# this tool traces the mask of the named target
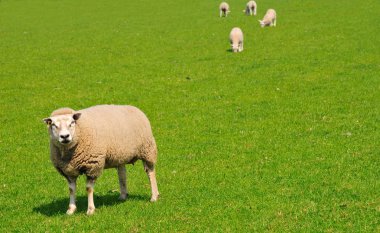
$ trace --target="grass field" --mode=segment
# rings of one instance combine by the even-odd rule
[[[231,14],[226,18],[219,18],[218,1],[192,0],[122,1],[54,0],[0,0],[0,232],[267,232],[380,232],[380,0],[350,0],[344,1],[318,0],[258,1],[258,16],[246,17],[242,11],[247,0],[230,0]],[[66,106],[78,109],[104,103],[134,105],[143,110],[150,119],[159,149],[157,176],[161,198],[156,204],[149,203],[149,184],[140,162],[134,166],[127,166],[130,200],[118,202],[118,185],[116,169],[106,170],[98,180],[95,189],[96,214],[90,217],[86,216],[87,201],[84,177],[78,181],[78,212],[72,216],[64,215],[69,201],[66,181],[53,167],[49,158],[47,127],[41,121],[55,109]],[[233,26],[241,26],[245,37],[244,52],[237,54],[229,52],[228,34]],[[278,15],[277,28],[260,28],[258,21],[269,7],[276,9]]]

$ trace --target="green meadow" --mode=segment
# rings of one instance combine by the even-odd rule
[[[232,12],[225,18],[219,18],[219,0],[98,1],[80,0],[0,0],[0,232],[380,232],[380,0],[374,0],[280,0],[257,0],[258,16],[247,16],[242,12],[248,0],[228,0]],[[69,201],[69,193],[66,181],[50,163],[48,132],[42,120],[59,107],[86,108],[98,104],[126,104],[136,106],[145,112],[151,122],[158,147],[157,180],[161,196],[158,202],[150,204],[150,186],[141,162],[127,166],[127,180],[130,198],[120,203],[116,169],[106,169],[95,185],[95,203],[97,210],[93,216],[86,216],[87,200],[84,176],[78,180],[77,201],[78,211],[70,217],[65,214]],[[244,52],[231,53],[228,38],[230,30],[238,25],[244,33]],[[261,28],[258,22],[269,8],[275,8],[278,16],[276,27]]]

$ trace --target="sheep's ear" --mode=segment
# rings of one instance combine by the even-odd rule
[[[46,123],[47,125],[51,125],[52,121],[51,118],[45,118],[43,119],[44,123]]]
[[[81,113],[75,113],[73,116],[73,118],[75,121],[79,119],[81,115]]]

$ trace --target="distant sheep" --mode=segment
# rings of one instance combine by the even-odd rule
[[[246,6],[246,7],[245,11],[246,15],[256,15],[257,9],[257,5],[255,1],[249,1]]]
[[[220,17],[225,16],[223,17],[227,17],[227,16],[230,11],[230,9],[228,3],[224,2],[222,2],[219,7],[220,15]]]
[[[157,200],[159,196],[155,173],[155,166],[157,159],[157,150],[155,140],[152,133],[149,121],[143,112],[135,107],[131,106],[101,105],[77,111],[68,108],[64,108],[53,111],[50,117],[43,119],[47,125],[50,138],[50,157],[53,164],[60,174],[64,176],[68,182],[70,194],[70,202],[69,207],[66,213],[70,215],[76,211],[75,194],[77,177],[82,174],[85,174],[87,178],[88,207],[87,212],[88,216],[95,212],[95,207],[93,197],[94,185],[96,180],[105,168],[117,168],[119,178],[120,192],[120,199],[123,200],[127,198],[126,174],[125,164],[133,164],[138,160],[142,160],[144,167],[149,179],[152,193],[151,200],[152,202]]]
[[[261,27],[270,26],[276,26],[276,13],[274,9],[268,9],[263,19],[261,20],[259,20]]]
[[[243,33],[241,29],[237,27],[236,27],[231,30],[229,38],[233,53],[234,52],[239,52],[243,51]]]

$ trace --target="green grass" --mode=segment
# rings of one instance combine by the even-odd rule
[[[0,220],[0,232],[231,232],[380,232],[380,16],[380,2],[376,0],[331,1],[327,0],[258,1],[258,17],[243,16],[245,1],[230,0],[231,14],[226,18],[219,18],[218,1],[160,0],[156,1],[20,0],[0,0],[0,7]],[[64,215],[68,204],[68,190],[65,180],[55,171],[49,159],[48,136],[42,120],[54,109],[65,106],[79,109],[103,103],[135,105],[144,111],[151,120],[159,151],[157,175],[161,198],[156,204],[149,203],[149,184],[141,164],[126,167],[131,198],[125,202],[118,202],[118,183],[116,170],[106,170],[98,180],[95,189],[96,214],[88,218],[85,213],[87,204],[84,178],[78,181],[78,212],[72,216]],[[228,34],[233,26],[241,27],[245,36],[244,52],[237,54],[229,52]],[[276,9],[278,16],[277,27],[261,29],[257,21],[269,7]]]

